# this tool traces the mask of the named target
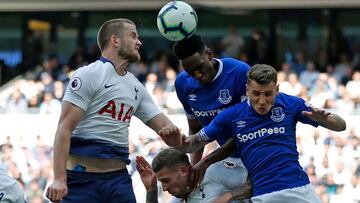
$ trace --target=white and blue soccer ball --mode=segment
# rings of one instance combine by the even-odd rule
[[[173,1],[168,3],[159,11],[157,19],[157,25],[160,32],[164,37],[172,41],[179,41],[189,37],[196,31],[197,27],[198,20],[197,15],[194,9],[188,4],[182,1]]]

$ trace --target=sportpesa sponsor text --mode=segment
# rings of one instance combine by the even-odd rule
[[[255,139],[256,138],[261,137],[267,134],[267,135],[278,134],[284,134],[285,132],[285,127],[276,127],[272,128],[262,128],[256,131],[246,134],[237,134],[237,139],[238,137],[239,142],[244,142],[244,143],[249,140]]]
[[[227,108],[224,108],[218,109],[203,111],[196,111],[195,109],[191,108],[191,109],[196,116],[199,117],[211,116],[215,116],[220,113],[225,109]]]

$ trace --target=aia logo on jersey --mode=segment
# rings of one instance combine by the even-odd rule
[[[280,107],[276,107],[272,109],[272,112],[271,119],[276,122],[280,122],[285,118],[285,114],[282,112],[282,108]]]
[[[130,122],[131,117],[132,115],[133,107],[131,106],[125,105],[124,103],[118,104],[115,103],[115,101],[111,100],[103,107],[102,107],[100,111],[98,112],[100,115],[107,114],[111,115],[112,118],[124,122]],[[118,114],[117,111],[118,107],[119,109]]]
[[[75,77],[71,80],[70,85],[71,90],[75,91],[79,89],[80,89],[82,83],[80,78],[76,77]]]
[[[228,89],[222,89],[219,91],[219,95],[218,99],[220,103],[221,102],[223,104],[227,104],[231,102],[232,98]]]

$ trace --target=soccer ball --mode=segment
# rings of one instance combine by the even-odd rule
[[[160,32],[163,36],[172,41],[179,41],[189,37],[195,32],[197,28],[197,24],[198,20],[197,15],[193,8],[188,4],[182,1],[173,1],[168,3],[159,11],[157,19],[157,25]]]

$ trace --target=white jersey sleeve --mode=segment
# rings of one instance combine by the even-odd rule
[[[0,202],[4,202],[21,203],[25,203],[25,198],[23,190],[20,187],[16,180],[7,175],[7,173],[1,169],[0,170]]]
[[[161,113],[161,111],[157,107],[149,94],[142,84],[140,87],[139,85],[139,90],[141,87],[141,91],[139,91],[141,99],[140,103],[137,110],[134,115],[136,116],[145,123],[152,119],[153,118],[157,115]]]
[[[85,111],[87,110],[89,106],[96,91],[95,89],[96,85],[96,79],[93,71],[85,71],[85,69],[83,68],[79,68],[73,75],[69,83],[64,96],[63,100],[71,103],[81,108]]]

